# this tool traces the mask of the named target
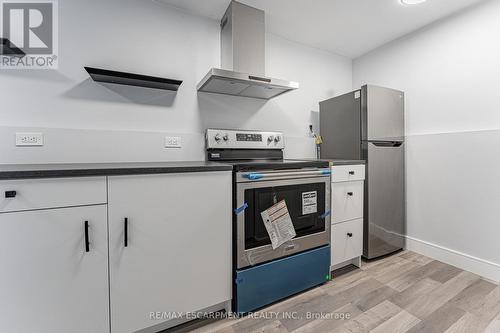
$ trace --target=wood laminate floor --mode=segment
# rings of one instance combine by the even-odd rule
[[[254,318],[224,319],[209,323],[199,327],[185,327],[178,331],[202,333],[209,332],[225,333],[252,332],[315,332],[351,333],[356,332],[395,333],[413,333],[417,332],[434,333],[442,332],[451,333],[463,332],[468,333],[500,333],[500,286],[477,275],[409,251],[405,251],[377,261],[365,262],[361,269],[356,269],[338,276],[334,276],[333,280],[323,285],[260,310]]]

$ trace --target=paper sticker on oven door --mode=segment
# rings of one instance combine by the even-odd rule
[[[317,191],[311,191],[309,192],[303,192],[302,195],[302,215],[312,214],[317,212]]]
[[[273,251],[284,243],[294,238],[296,235],[295,229],[285,201],[282,200],[264,211],[261,212],[261,216],[263,220],[266,229],[269,235],[271,242],[272,247]]]

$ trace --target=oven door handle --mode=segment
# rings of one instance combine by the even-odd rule
[[[286,172],[264,173],[256,173],[254,172],[241,175],[247,179],[252,180],[256,180],[270,178],[294,177],[313,176],[323,176],[332,174],[330,169],[322,169],[320,170],[298,171],[290,172]]]

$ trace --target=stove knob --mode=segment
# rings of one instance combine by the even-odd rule
[[[228,133],[227,135],[226,133],[223,137],[224,142],[225,141],[228,141],[229,139]]]
[[[269,143],[273,141],[274,139],[274,135],[273,137],[272,135],[268,137],[268,141]]]
[[[220,133],[217,133],[214,138],[215,138],[216,143],[217,142],[220,142],[221,138],[221,137]]]
[[[276,136],[274,139],[275,143],[279,143],[281,141],[281,137],[280,136]]]

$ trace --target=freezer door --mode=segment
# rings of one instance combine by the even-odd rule
[[[364,248],[363,255],[369,259],[375,258],[404,248],[406,228],[405,217],[405,187],[404,164],[404,142],[367,142],[362,146],[368,158],[367,169],[367,178],[365,182],[364,235]]]
[[[400,91],[381,87],[368,85],[362,88],[362,140],[367,141],[373,140],[386,141],[404,141],[404,93]]]
[[[360,90],[358,90],[324,101],[320,102],[320,132],[324,142],[321,146],[321,158],[350,159],[359,159],[361,152],[360,129],[361,103]]]

